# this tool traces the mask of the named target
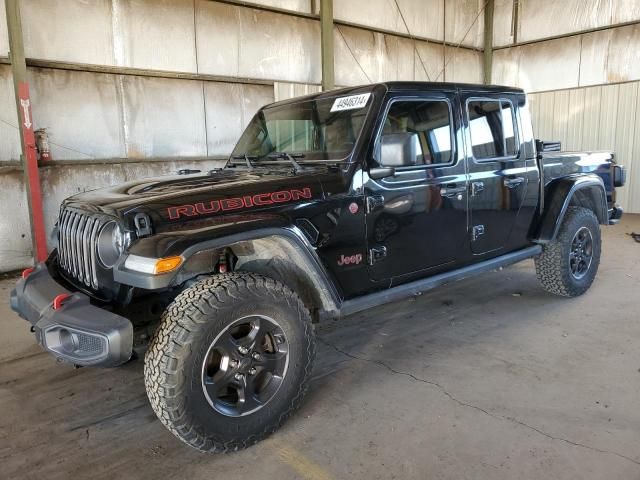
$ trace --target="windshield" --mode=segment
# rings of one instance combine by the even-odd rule
[[[304,101],[279,106],[267,107],[259,111],[250,122],[234,149],[232,156],[247,156],[259,159],[278,152],[287,152],[305,160],[333,160],[345,158],[353,149],[361,130],[370,105],[370,93]]]

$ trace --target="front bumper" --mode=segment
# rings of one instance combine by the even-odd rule
[[[16,287],[11,293],[11,308],[32,324],[38,343],[44,348],[58,358],[82,366],[113,367],[128,361],[132,355],[133,337],[133,325],[128,319],[91,304],[88,296],[79,292],[71,292],[55,281],[44,264],[39,264],[34,271],[18,281]],[[54,299],[62,295],[69,295],[59,307],[54,309]]]

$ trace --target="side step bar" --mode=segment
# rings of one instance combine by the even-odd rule
[[[460,280],[485,272],[510,265],[535,256],[542,252],[542,246],[536,245],[465,267],[401,285],[343,302],[338,316],[347,316],[377,306],[411,297],[445,284]]]

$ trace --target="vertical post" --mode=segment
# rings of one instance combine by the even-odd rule
[[[519,13],[519,0],[513,0],[512,21],[512,29],[511,33],[513,37],[513,42],[514,44],[518,42],[518,35]]]
[[[442,81],[445,82],[446,80],[446,74],[447,46],[446,42],[447,40],[446,36],[447,18],[447,11],[446,7],[447,2],[443,0],[443,46],[442,53],[443,51],[442,60]],[[440,81],[437,77],[434,81]]]
[[[322,90],[326,91],[334,88],[334,53],[333,30],[333,0],[320,0],[321,43],[322,73]]]
[[[24,52],[19,0],[5,0],[7,24],[9,37],[10,57],[13,77],[15,98],[18,115],[21,146],[22,152],[21,156],[28,201],[33,251],[33,255],[36,262],[44,261],[47,256],[46,235],[44,225],[44,218],[34,133],[26,64]]]
[[[494,7],[494,0],[487,0],[485,5],[484,16],[484,84],[492,84],[492,69],[493,47],[493,29]]]

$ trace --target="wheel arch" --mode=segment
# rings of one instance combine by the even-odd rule
[[[215,266],[216,256],[224,249],[230,249],[237,258],[236,269],[262,274],[280,281],[298,293],[303,301],[314,315],[332,317],[339,309],[341,298],[335,284],[331,279],[316,253],[302,232],[295,227],[281,228],[280,227],[258,229],[195,243],[180,253],[184,260],[180,268],[171,274],[159,275],[151,275],[125,270],[122,262],[116,269],[116,280],[125,284],[149,290],[157,290],[179,286],[197,277],[213,273]]]
[[[580,206],[592,210],[598,219],[599,223],[604,225],[608,224],[608,212],[606,191],[603,180],[594,174],[560,178],[554,181],[546,188],[545,201],[544,203],[547,207],[539,220],[534,240],[539,243],[547,243],[555,240],[561,225],[570,206]]]

